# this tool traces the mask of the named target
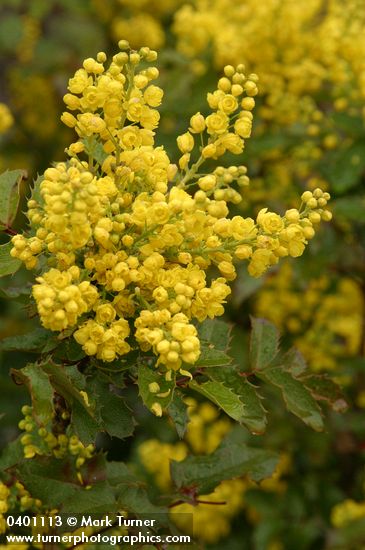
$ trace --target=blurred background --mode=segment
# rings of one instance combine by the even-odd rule
[[[266,392],[273,413],[261,445],[277,449],[283,456],[274,478],[258,487],[242,481],[224,482],[218,489],[221,500],[226,500],[227,506],[199,505],[193,510],[201,547],[264,550],[335,548],[345,550],[365,548],[365,207],[365,0],[288,0],[197,0],[187,3],[177,0],[0,0],[0,170],[20,168],[28,172],[27,186],[54,161],[64,159],[64,150],[72,140],[72,132],[60,122],[68,79],[87,57],[95,56],[98,51],[115,52],[119,39],[127,39],[135,49],[146,45],[159,51],[160,85],[165,91],[157,142],[176,158],[176,136],[186,130],[191,115],[198,111],[206,112],[206,92],[213,89],[224,65],[244,63],[248,73],[258,73],[260,92],[254,114],[254,130],[241,159],[227,156],[226,164],[247,164],[250,186],[244,189],[243,201],[231,210],[252,217],[265,205],[282,212],[297,204],[302,191],[320,186],[332,193],[333,222],[321,228],[303,257],[293,263],[289,259],[260,279],[249,278],[244,265],[240,268],[225,318],[234,324],[233,353],[236,361],[245,366],[250,314],[272,320],[281,331],[284,346],[296,345],[313,371],[331,373],[342,386],[350,407],[346,414],[328,413],[325,434],[313,433],[293,417],[288,417],[276,395]],[[191,426],[184,442],[178,442],[171,426],[140,411],[139,426],[134,443],[105,440],[101,442],[113,458],[133,461],[157,493],[169,490],[168,460],[190,451],[200,455],[214,450],[231,424],[212,407],[191,402]],[[8,339],[1,347],[1,413],[0,434],[2,445],[16,436],[20,407],[27,399],[26,392],[11,381],[9,368],[23,366],[33,355],[13,351]],[[25,332],[37,322],[28,315],[31,309],[21,292],[31,281],[23,269],[14,276],[1,279],[0,339]],[[26,225],[21,213],[14,224],[17,231]]]

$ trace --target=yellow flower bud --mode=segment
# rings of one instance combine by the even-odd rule
[[[179,150],[183,153],[187,153],[191,152],[194,147],[194,139],[192,135],[188,132],[185,133],[177,137],[177,143]]]
[[[213,175],[209,175],[199,178],[198,183],[199,187],[204,191],[209,191],[213,189],[216,185],[216,177]]]
[[[204,131],[206,127],[205,120],[204,116],[199,113],[201,112],[197,113],[191,117],[190,122],[190,129],[189,127],[190,132],[195,133],[200,133]]]
[[[68,112],[64,112],[61,116],[61,121],[67,126],[71,128],[75,127],[77,123],[77,119],[70,113]]]
[[[209,144],[202,149],[202,153],[203,158],[211,158],[215,156],[216,154],[216,146],[212,143],[210,144]]]

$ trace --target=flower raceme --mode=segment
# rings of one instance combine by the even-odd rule
[[[247,259],[249,274],[257,278],[284,256],[300,256],[309,240],[314,236],[314,224],[332,217],[325,207],[330,196],[319,189],[303,193],[301,209],[290,209],[282,217],[263,208],[256,218],[228,217],[228,202],[238,203],[241,198],[240,190],[249,184],[245,166],[219,166],[207,172],[200,169],[206,160],[217,160],[227,152],[241,155],[245,140],[250,137],[258,76],[243,74],[243,66],[226,66],[216,90],[208,94],[209,115],[198,113],[191,117],[188,131],[176,139],[181,155],[176,166],[171,162],[164,148],[154,143],[163,91],[151,82],[158,77],[158,69],[148,64],[156,60],[157,53],[145,47],[133,52],[126,41],[119,41],[120,50],[107,65],[106,53],[100,52],[95,59],[89,58],[70,80],[64,100],[68,109],[62,116],[63,123],[76,130],[78,139],[67,148],[68,160],[48,168],[36,184],[32,198],[28,202],[29,236],[15,235],[11,255],[22,260],[28,269],[39,270],[33,292],[42,324],[53,331],[70,330],[86,354],[104,361],[112,361],[135,347],[154,353],[161,368],[175,371],[196,363],[200,353],[200,343],[194,322],[223,315],[225,300],[231,291],[228,283],[236,277],[235,262]]]

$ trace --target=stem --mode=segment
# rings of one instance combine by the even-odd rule
[[[197,161],[197,162],[192,165],[190,169],[186,172],[185,176],[182,179],[177,185],[177,187],[181,188],[185,187],[185,184],[191,179],[195,176],[198,170],[205,160],[202,155],[201,155]]]

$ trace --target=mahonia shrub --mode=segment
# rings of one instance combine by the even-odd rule
[[[9,296],[30,296],[29,313],[39,318],[41,325],[27,335],[3,340],[2,349],[37,352],[38,358],[21,369],[12,369],[13,381],[28,388],[33,404],[24,406],[19,428],[25,432],[7,447],[0,463],[4,472],[0,493],[0,514],[29,510],[33,513],[90,512],[97,501],[99,514],[121,512],[137,517],[148,510],[161,516],[162,525],[192,532],[181,514],[195,515],[199,526],[198,538],[208,543],[228,534],[231,520],[242,507],[242,495],[249,484],[278,475],[279,454],[247,443],[246,429],[254,435],[264,434],[268,414],[262,403],[265,386],[279,390],[288,410],[317,432],[323,429],[320,401],[341,412],[346,405],[332,379],[307,373],[304,357],[295,349],[281,350],[279,330],[265,319],[253,319],[246,369],[233,360],[231,326],[215,318],[223,315],[238,262],[247,262],[248,277],[259,277],[284,257],[301,257],[319,222],[332,219],[326,203],[331,196],[319,188],[302,193],[299,208],[290,208],[281,215],[263,207],[255,217],[230,216],[228,204],[238,205],[249,183],[245,165],[224,166],[224,154],[241,155],[251,132],[258,78],[256,74],[244,75],[244,65],[226,66],[215,90],[207,94],[208,114],[194,113],[185,132],[176,138],[179,157],[173,163],[163,147],[155,143],[163,91],[154,82],[160,74],[153,64],[158,54],[147,47],[133,51],[126,40],[119,41],[119,51],[109,61],[104,51],[86,60],[69,81],[62,122],[76,133],[75,141],[66,148],[66,160],[53,164],[36,180],[27,206],[28,230],[15,235],[12,225],[18,209],[23,170],[7,172],[0,177],[6,199],[0,207],[0,218],[5,233],[13,237],[0,249],[4,262],[0,275],[12,275],[23,264],[32,273],[29,287],[9,291]],[[151,420],[163,424],[162,416],[170,418],[181,441],[169,444],[151,439],[141,443],[137,451],[143,466],[155,478],[159,495],[148,490],[134,465],[108,461],[97,438],[101,431],[121,440],[132,435],[141,407],[126,404],[136,385]],[[193,507],[215,501],[217,497],[225,500],[217,526],[204,534],[201,525],[208,518],[203,507],[194,514]],[[217,420],[217,409],[185,398],[191,391],[212,402],[227,416]],[[1,533],[7,530],[6,520],[1,516]]]
[[[200,322],[223,314],[225,301],[230,292],[229,282],[235,278],[235,262],[247,259],[249,274],[257,278],[284,256],[300,257],[309,239],[314,236],[314,224],[332,217],[326,206],[329,195],[318,189],[303,194],[301,209],[290,209],[282,216],[263,208],[256,218],[228,217],[228,201],[239,202],[242,197],[235,187],[247,186],[248,180],[245,166],[218,167],[207,172],[201,168],[208,159],[216,160],[227,152],[242,154],[245,139],[250,137],[257,77],[245,78],[241,67],[227,66],[216,90],[207,97],[212,112],[206,117],[198,113],[191,118],[189,130],[176,138],[181,155],[177,166],[171,162],[163,147],[155,145],[154,138],[159,119],[156,107],[161,103],[163,91],[151,82],[158,77],[158,68],[144,65],[156,59],[156,53],[146,48],[133,52],[122,40],[120,53],[116,54],[108,66],[104,52],[86,60],[70,81],[64,100],[69,109],[62,116],[63,122],[76,130],[79,139],[67,148],[69,160],[55,164],[37,181],[33,196],[28,202],[29,236],[17,235],[12,238],[12,256],[21,260],[27,268],[38,272],[32,291],[43,326],[54,331],[72,330],[74,337],[86,354],[108,362],[126,354],[137,345],[144,351],[152,350],[161,369],[171,373],[196,362],[200,354],[200,344],[194,319]],[[215,268],[218,275],[207,273],[210,267]]]

